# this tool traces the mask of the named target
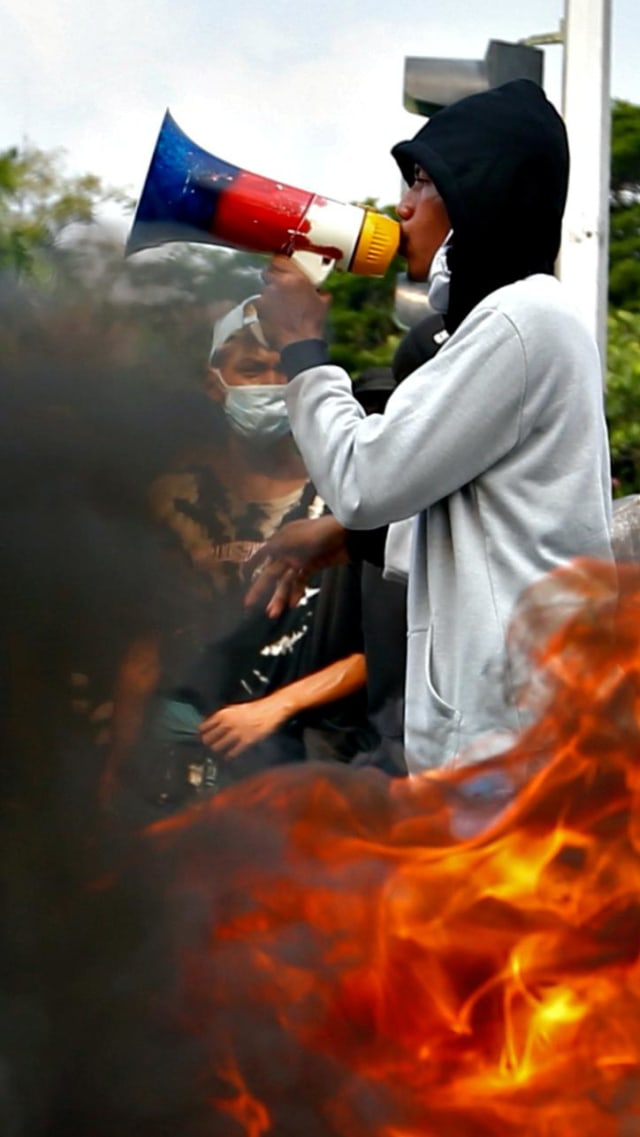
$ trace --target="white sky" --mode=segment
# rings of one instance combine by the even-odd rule
[[[391,3],[387,0],[271,0],[261,3],[239,0],[181,0],[180,5],[163,0],[27,0],[0,0],[0,48],[2,91],[0,102],[0,150],[27,138],[44,149],[65,147],[69,172],[92,172],[138,196],[166,106],[187,134],[207,150],[248,169],[341,200],[360,200],[370,195],[384,203],[397,200],[398,172],[388,153],[392,144],[415,133],[421,121],[402,109],[404,58],[409,55],[483,59],[489,38],[514,41],[531,34],[558,30],[563,0],[536,0],[535,5],[515,0],[448,0],[440,4],[414,0]],[[640,0],[613,0],[612,95],[640,104]],[[546,48],[546,85],[550,97],[559,103],[561,47]]]

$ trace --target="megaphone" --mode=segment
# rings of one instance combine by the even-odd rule
[[[317,284],[335,267],[363,275],[383,276],[398,248],[400,232],[398,222],[372,209],[338,202],[249,172],[206,152],[187,137],[167,110],[164,118],[126,246],[125,255],[170,242],[193,241],[259,253],[292,255]]]

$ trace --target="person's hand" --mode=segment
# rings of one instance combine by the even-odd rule
[[[278,255],[273,257],[263,274],[265,285],[260,299],[256,304],[261,324],[270,343],[279,351],[289,344],[303,340],[323,338],[327,311],[331,300],[330,294],[320,294],[300,267],[290,257]]]
[[[294,607],[302,597],[311,576],[321,569],[348,561],[346,542],[347,531],[330,514],[316,519],[306,519],[290,522],[277,531],[252,558],[248,565],[253,580],[245,597],[245,606],[263,603],[268,617],[277,619],[287,607]]]
[[[240,755],[246,748],[275,732],[289,716],[286,708],[274,694],[251,702],[230,705],[216,712],[203,722],[199,731],[202,742],[213,751],[228,759],[233,759]]]

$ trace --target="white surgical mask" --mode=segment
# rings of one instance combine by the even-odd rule
[[[451,273],[448,264],[447,253],[454,233],[451,229],[443,243],[434,255],[428,277],[427,285],[429,302],[432,309],[439,314],[446,314],[448,310]]]
[[[233,430],[242,437],[251,438],[265,442],[275,442],[290,433],[290,426],[285,402],[282,393],[282,385],[273,384],[228,386],[222,377],[219,370],[215,369],[225,394],[224,403],[224,411]]]

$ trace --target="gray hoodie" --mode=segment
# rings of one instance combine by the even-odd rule
[[[292,378],[286,396],[292,428],[312,480],[337,518],[349,529],[373,529],[412,517],[408,594],[408,640],[405,739],[411,772],[451,763],[462,749],[478,742],[495,750],[522,728],[506,646],[507,629],[522,591],[553,569],[579,556],[610,559],[610,471],[600,363],[596,346],[552,272],[559,245],[568,174],[568,151],[563,123],[538,86],[523,80],[465,99],[432,117],[411,142],[398,144],[393,153],[408,178],[415,162],[429,172],[446,204],[454,232],[448,255],[451,274],[450,302],[445,322],[451,337],[435,358],[419,366],[393,393],[382,416],[365,417],[352,395],[348,375],[328,363],[320,341],[305,341],[284,349],[283,364]]]
[[[306,369],[288,385],[286,397],[292,428],[313,482],[340,522],[350,529],[371,529],[413,517],[408,590],[408,642],[405,738],[410,772],[451,762],[463,748],[491,733],[491,749],[521,728],[506,656],[506,632],[522,589],[578,555],[610,559],[611,504],[609,458],[603,408],[600,363],[595,343],[569,304],[560,284],[550,276],[536,275],[492,293],[472,310],[435,358],[414,372],[392,395],[383,416],[365,417],[353,397],[347,373],[329,364]]]

